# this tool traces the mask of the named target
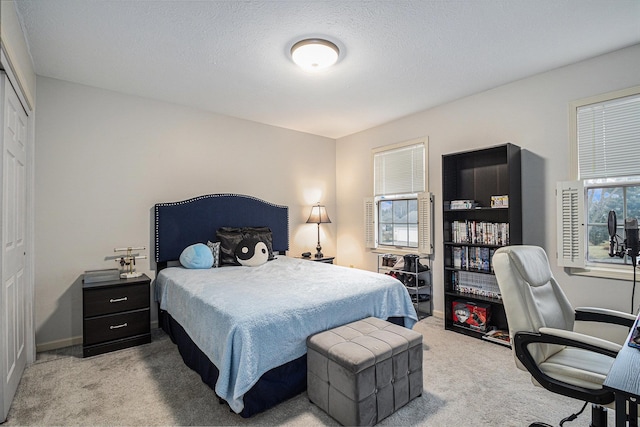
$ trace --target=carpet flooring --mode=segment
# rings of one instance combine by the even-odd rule
[[[140,426],[163,425],[272,425],[305,426],[338,425],[336,421],[308,401],[305,392],[263,413],[244,419],[230,411],[226,405],[219,404],[214,392],[200,380],[199,376],[184,365],[176,347],[161,330],[155,330],[150,344],[83,359],[80,347],[72,347],[58,351],[38,354],[37,361],[26,369],[4,425],[43,426]],[[581,402],[553,394],[533,385],[528,374],[515,368],[511,349],[444,330],[440,319],[431,317],[421,321],[413,328],[424,335],[424,391],[421,397],[415,399],[379,424],[385,426],[525,426],[536,420],[557,426],[561,419],[582,408]],[[564,427],[589,426],[590,410],[588,406],[585,413]],[[609,425],[613,425],[614,412],[609,410]]]

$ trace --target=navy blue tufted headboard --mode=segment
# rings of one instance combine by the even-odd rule
[[[233,194],[211,194],[177,202],[155,204],[155,260],[158,265],[158,270],[164,267],[168,261],[178,260],[181,253],[187,246],[196,243],[205,243],[209,241],[216,241],[216,230],[222,227],[249,227],[266,226],[271,228],[273,237],[273,250],[284,253],[289,247],[288,207],[274,204],[249,196]]]

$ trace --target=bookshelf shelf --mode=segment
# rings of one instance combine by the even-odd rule
[[[491,271],[487,271],[475,269],[464,269],[453,267],[445,266],[445,271],[464,271],[473,273],[484,274],[492,275],[495,274]]]
[[[470,293],[454,291],[448,291],[444,293],[446,296],[451,297],[462,300],[467,299],[471,299],[475,300],[489,303],[494,304],[501,304],[501,299],[495,298]]]
[[[483,244],[465,243],[446,241],[444,243],[445,246],[457,246],[462,247],[460,246],[477,247],[498,248],[502,247],[502,245]]]
[[[466,209],[458,209],[444,208],[444,212],[468,212],[489,211],[505,211],[509,209],[509,207],[483,207],[479,206],[477,207]]]
[[[508,331],[508,325],[491,263],[493,253],[502,246],[522,244],[521,166],[520,148],[513,144],[509,143],[485,149],[442,155],[443,215],[444,293],[445,329],[493,342],[498,341],[484,337],[492,330]],[[472,320],[465,320],[474,317],[476,324],[469,324]],[[509,206],[497,206],[505,202]],[[450,206],[469,207],[460,209]]]

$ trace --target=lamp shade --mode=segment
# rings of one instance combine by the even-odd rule
[[[325,223],[332,223],[328,216],[325,206],[319,204],[312,207],[310,215],[306,223],[314,223],[318,224]]]

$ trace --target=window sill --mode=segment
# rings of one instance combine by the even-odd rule
[[[393,247],[379,247],[374,249],[370,249],[372,253],[377,254],[387,254],[389,253],[398,255],[411,254],[418,254],[418,248],[406,248],[408,249]]]
[[[631,266],[607,267],[591,266],[584,268],[570,268],[570,274],[580,276],[585,276],[602,278],[629,281],[633,281],[633,270]]]

